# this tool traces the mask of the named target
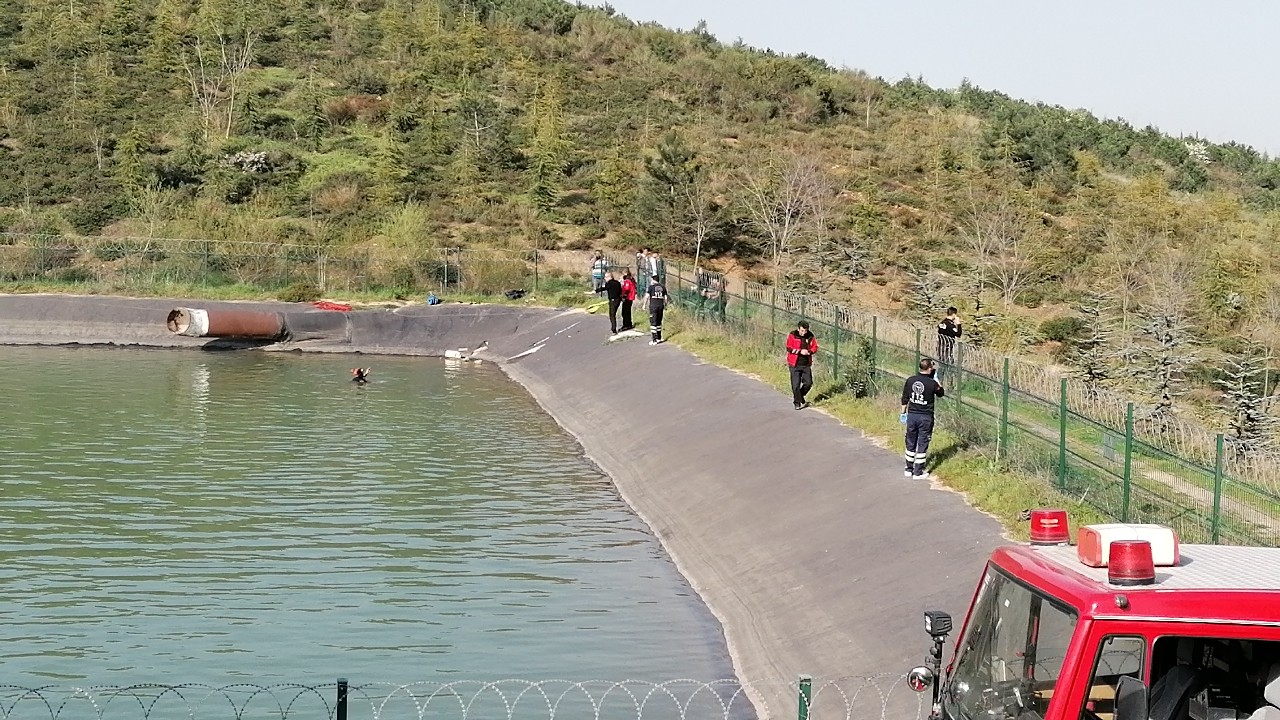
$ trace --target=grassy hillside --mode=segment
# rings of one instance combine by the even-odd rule
[[[945,92],[910,79],[892,84],[804,56],[786,57],[719,42],[704,28],[680,33],[556,0],[204,0],[0,0],[0,232],[184,237],[369,247],[629,248],[646,243],[752,279],[927,318],[953,302],[965,312],[974,341],[1079,367],[1087,381],[1136,393],[1153,416],[1194,410],[1257,445],[1269,432],[1263,399],[1271,394],[1269,359],[1280,347],[1280,277],[1271,268],[1280,220],[1280,165],[1245,146],[1208,144],[967,86]]]

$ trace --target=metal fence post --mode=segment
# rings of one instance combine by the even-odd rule
[[[363,258],[364,263],[361,275],[363,283],[361,290],[368,290],[372,288],[373,284],[371,277],[371,273],[372,261],[371,256],[372,254],[370,250],[365,250]]]
[[[873,369],[879,367],[878,352],[878,316],[872,316],[871,339],[871,345],[872,363]]]
[[[807,296],[801,294],[800,299],[800,319],[807,319]]]
[[[955,370],[956,376],[954,384],[956,403],[959,409],[963,409],[964,405],[963,400],[963,389],[964,385],[963,374],[963,344],[957,341],[955,348],[956,354],[951,368]]]
[[[837,313],[834,329],[833,350],[833,363],[832,361],[833,372],[836,379],[840,378],[840,340],[841,330],[839,324],[839,317]]]
[[[918,368],[921,357],[921,339],[922,331],[917,327],[915,335],[915,358],[916,366]]]
[[[536,247],[533,251],[534,279],[533,287],[535,295],[538,291],[539,285],[539,252]]]
[[[1002,459],[1008,456],[1008,422],[1010,391],[1009,372],[1010,362],[1007,356],[1003,362],[1001,412],[998,440],[998,457]]]
[[[1212,543],[1217,545],[1220,541],[1220,526],[1222,490],[1224,475],[1224,435],[1219,433],[1216,438],[1216,453],[1214,475],[1214,491],[1211,529]]]
[[[812,698],[812,679],[808,676],[801,676],[799,680],[798,695],[798,712],[797,716],[798,720],[809,720]]]
[[[1121,522],[1128,522],[1131,496],[1132,464],[1132,456],[1134,432],[1134,403],[1128,403],[1126,408],[1125,447],[1123,482],[1123,492],[1121,514]]]
[[[1067,420],[1068,416],[1067,393],[1067,378],[1063,377],[1060,381],[1060,401],[1059,406],[1060,422],[1058,482],[1059,490],[1065,490],[1067,469]]]
[[[771,318],[771,324],[770,345],[772,346],[776,343],[777,331],[776,325],[777,305],[777,291],[775,286],[771,286],[771,298],[770,302]],[[744,298],[745,296],[745,288],[744,290]]]
[[[335,720],[347,720],[348,710],[348,695],[349,687],[347,678],[337,678],[337,697],[335,709]]]

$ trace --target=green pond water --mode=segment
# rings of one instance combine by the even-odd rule
[[[510,678],[710,680],[732,676],[720,628],[654,539],[574,442],[517,386],[492,366],[448,366],[441,360],[232,352],[0,347],[0,482],[0,684],[259,683],[406,682]],[[361,388],[348,381],[351,366],[371,364],[373,383]]]

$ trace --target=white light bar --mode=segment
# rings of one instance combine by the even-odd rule
[[[1162,525],[1146,524],[1102,524],[1082,527],[1079,532],[1077,542],[1077,552],[1080,562],[1091,567],[1107,567],[1109,563],[1110,543],[1122,540],[1146,540],[1151,545],[1153,560],[1156,566],[1176,566],[1180,560],[1179,542],[1176,532],[1171,528]]]

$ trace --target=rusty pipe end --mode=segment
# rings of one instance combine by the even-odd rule
[[[171,333],[193,337],[206,337],[266,339],[277,339],[285,334],[284,316],[276,312],[222,308],[211,309],[177,308],[170,312],[166,324]]]
[[[208,334],[209,324],[207,311],[201,309],[181,308],[174,308],[168,315],[166,324],[168,329],[171,333],[192,337],[203,337]]]

